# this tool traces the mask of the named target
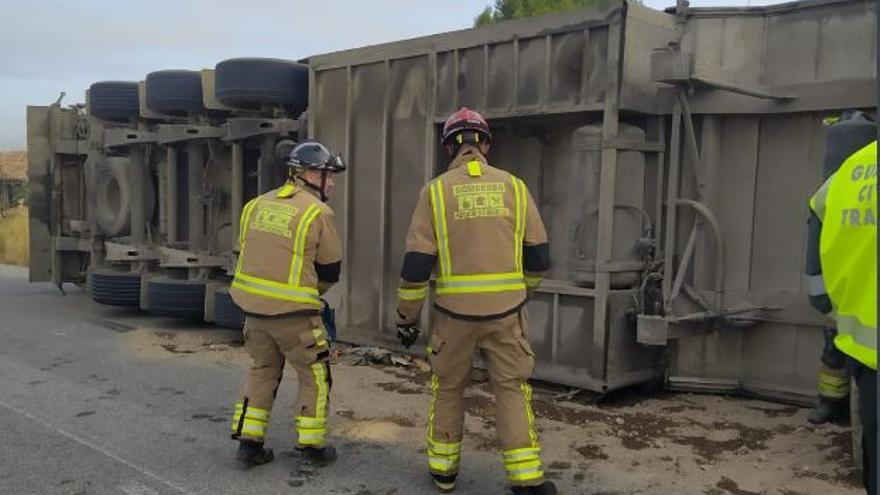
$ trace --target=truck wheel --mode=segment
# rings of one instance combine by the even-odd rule
[[[218,101],[236,108],[259,110],[264,105],[275,105],[284,107],[298,115],[306,109],[308,104],[308,66],[288,60],[257,58],[236,58],[219,62],[216,67],[215,92]]]
[[[95,191],[95,219],[98,227],[103,234],[109,238],[121,237],[130,234],[131,218],[131,190],[132,186],[130,177],[131,161],[125,157],[108,157],[106,162],[98,165],[96,172]],[[152,177],[146,173],[145,182],[137,187],[144,187],[144,192],[147,203],[146,218],[152,218],[156,200]]]
[[[92,83],[89,89],[88,104],[89,114],[100,119],[117,122],[126,122],[132,119],[137,119],[139,115],[138,82],[110,81]]]
[[[141,275],[111,270],[97,270],[90,273],[88,284],[90,297],[96,303],[109,306],[139,308],[140,297]]]
[[[193,281],[172,279],[165,277],[158,277],[147,282],[147,307],[149,312],[156,315],[202,320],[204,315],[204,308],[206,285],[205,281]]]
[[[145,81],[145,98],[147,107],[156,112],[168,114],[185,116],[190,113],[200,113],[204,111],[201,76],[201,72],[184,70],[163,70],[147,74]]]
[[[216,291],[214,298],[215,324],[220,327],[241,330],[244,325],[245,314],[235,303],[232,298],[227,289]]]

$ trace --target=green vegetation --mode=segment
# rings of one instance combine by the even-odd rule
[[[483,26],[507,20],[530,17],[550,13],[582,8],[601,7],[610,4],[613,0],[495,0],[494,6],[488,6],[476,17],[474,22],[475,26]]]
[[[7,210],[0,217],[0,264],[8,264],[24,266],[28,266],[29,254],[29,238],[28,209],[24,205]]]

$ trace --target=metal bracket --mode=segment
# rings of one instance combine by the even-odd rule
[[[301,128],[300,120],[286,119],[237,118],[228,119],[228,130],[227,134],[223,139],[227,141],[236,141],[258,136],[277,134],[278,135],[288,135],[298,133]]]
[[[160,144],[166,144],[190,141],[197,139],[224,138],[226,134],[226,129],[222,127],[205,125],[168,124],[159,126],[158,140]]]
[[[142,246],[136,246],[106,241],[104,245],[106,255],[105,259],[108,261],[147,261],[159,259],[159,253],[153,248]]]
[[[703,62],[697,63],[692,54],[683,52],[678,49],[656,51],[651,56],[651,81],[671,84],[696,83],[713,88],[762,99],[785,100],[795,99],[796,97],[792,95],[776,93],[773,89],[760,86],[725,81],[724,74],[720,67]]]
[[[158,134],[146,131],[121,128],[111,128],[104,131],[104,147],[108,149],[118,147],[123,147],[138,144],[156,143],[158,139]]]
[[[225,261],[221,258],[205,254],[167,248],[159,248],[160,258],[160,266],[164,268],[199,268],[222,267]]]

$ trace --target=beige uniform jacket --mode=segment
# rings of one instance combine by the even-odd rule
[[[305,186],[290,182],[282,187],[255,198],[244,207],[241,220],[240,254],[237,269],[230,293],[235,301],[246,313],[261,316],[273,316],[320,310],[320,295],[338,281],[341,263],[341,244],[336,230],[333,211]]]
[[[435,273],[434,304],[437,309],[455,316],[478,319],[491,319],[512,313],[524,304],[528,289],[534,289],[540,281],[540,275],[549,268],[549,249],[546,231],[534,200],[523,182],[506,171],[490,166],[482,155],[472,148],[466,148],[449,166],[449,170],[423,188],[413,214],[406,241],[406,253],[401,274],[398,313],[400,323],[413,323],[417,320],[428,291],[428,283],[431,273]]]

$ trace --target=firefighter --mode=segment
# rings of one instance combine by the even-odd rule
[[[341,265],[341,247],[334,221],[333,211],[324,203],[335,184],[334,174],[344,171],[346,167],[340,156],[331,154],[325,146],[316,142],[306,142],[294,147],[287,157],[288,179],[282,187],[255,198],[244,207],[241,219],[239,259],[230,292],[234,300],[246,314],[244,329],[245,348],[252,360],[241,397],[235,408],[232,424],[232,437],[239,440],[238,460],[247,465],[265,464],[273,460],[273,451],[263,446],[274,400],[281,381],[285,360],[290,363],[296,372],[299,384],[295,410],[295,424],[298,437],[297,449],[306,460],[317,465],[326,465],[336,459],[336,449],[326,442],[329,394],[332,383],[327,332],[322,324],[320,296],[339,280]]]
[[[877,410],[876,378],[877,358],[877,144],[876,140],[851,155],[819,189],[810,201],[810,207],[821,225],[820,254],[822,281],[831,303],[833,316],[836,321],[837,334],[834,340],[835,347],[847,356],[853,378],[859,388],[859,415],[862,423],[863,481],[869,495],[877,494]]]
[[[439,491],[445,493],[454,490],[460,458],[464,416],[463,393],[470,380],[473,354],[479,349],[488,367],[489,378],[497,404],[497,426],[507,474],[514,494],[555,494],[555,484],[545,481],[531,400],[532,390],[528,382],[534,366],[534,355],[527,338],[527,318],[525,308],[527,297],[540,283],[542,273],[549,268],[549,244],[537,207],[522,179],[488,164],[487,157],[492,137],[489,126],[480,114],[464,107],[450,116],[443,128],[442,143],[451,158],[448,170],[422,189],[409,227],[398,295],[398,338],[405,347],[411,346],[419,335],[419,316],[429,290],[429,277],[436,270],[431,333],[427,350],[432,369],[428,437],[429,470]]]

